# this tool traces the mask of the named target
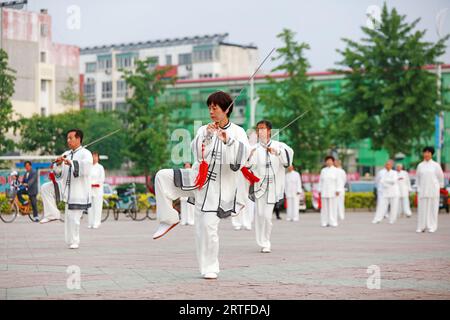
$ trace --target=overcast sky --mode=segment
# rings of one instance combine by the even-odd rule
[[[384,1],[372,0],[318,0],[312,1],[290,0],[228,0],[224,1],[210,0],[68,0],[29,0],[28,10],[37,11],[46,7],[53,18],[53,41],[84,47],[88,46],[160,39],[229,32],[229,41],[241,44],[253,44],[258,45],[260,60],[273,48],[281,45],[275,36],[284,28],[289,28],[297,32],[297,40],[309,43],[312,49],[306,54],[311,64],[311,71],[323,71],[336,66],[335,62],[340,59],[335,48],[342,48],[341,38],[361,39],[362,34],[360,26],[366,25],[368,8],[373,5],[382,7]],[[450,0],[387,0],[388,7],[394,7],[410,21],[421,18],[418,28],[427,30],[426,39],[430,41],[436,41],[436,15],[445,8],[450,8]],[[81,29],[70,29],[67,25],[69,14],[67,10],[72,5],[78,5],[81,13]],[[450,9],[442,25],[444,33],[450,33]],[[450,63],[450,48],[441,59],[446,63]],[[267,64],[265,69],[272,68],[274,64]],[[450,40],[446,45],[450,47]]]

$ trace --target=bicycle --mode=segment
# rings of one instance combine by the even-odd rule
[[[156,220],[156,200],[154,195],[152,194],[146,198],[148,203],[147,206],[145,213],[145,215],[140,216],[139,217],[137,213],[134,217],[135,222],[136,221],[142,221],[146,219],[147,218],[151,220]]]
[[[12,191],[12,197],[10,196],[8,200],[0,209],[0,218],[3,222],[8,223],[12,223],[17,217],[19,213],[24,216],[27,215],[30,219],[30,220],[34,222],[33,210],[32,209],[31,202],[28,195],[23,195],[24,200],[28,202],[26,204],[22,204],[19,200],[17,192]],[[38,214],[38,220],[42,219],[43,213]]]

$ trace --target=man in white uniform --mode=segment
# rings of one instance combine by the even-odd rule
[[[93,166],[91,170],[91,176],[90,174],[92,192],[91,197],[92,206],[88,211],[88,228],[92,228],[96,229],[100,227],[103,207],[103,187],[105,179],[105,173],[104,168],[99,162],[99,152],[93,152]]]
[[[180,200],[180,224],[183,225],[194,225],[195,217],[195,206],[192,204],[188,202],[188,197],[181,197]],[[190,163],[185,163],[184,167],[185,169],[189,169],[192,167]]]
[[[340,187],[341,192],[339,192],[339,195],[337,199],[338,203],[337,205],[338,207],[338,217],[342,220],[346,219],[345,218],[345,187],[347,180],[347,176],[345,171],[342,167],[341,161],[336,159],[335,164],[335,165],[338,170],[338,174]]]
[[[342,192],[342,188],[341,184],[339,180],[339,173],[337,169],[334,165],[335,160],[333,156],[326,156],[325,159],[325,167],[321,170],[319,178],[318,190],[320,194],[322,206],[321,209],[321,227],[327,227],[329,226],[334,227],[338,227],[338,203],[337,203],[339,194]]]
[[[299,221],[299,207],[300,195],[302,192],[302,184],[300,175],[295,169],[293,165],[288,167],[288,173],[286,174],[285,191],[287,206],[286,210],[287,216],[286,220],[295,222]]]
[[[381,180],[383,176],[386,172],[386,165],[385,163],[385,167],[379,171],[378,172],[376,175],[375,180],[377,200],[376,207],[376,211],[380,210],[380,204],[382,204],[382,197],[383,199],[382,191]],[[387,212],[384,212],[382,216],[387,217]]]
[[[271,253],[271,244],[270,239],[272,228],[272,215],[275,203],[284,198],[285,180],[285,170],[292,164],[294,153],[290,147],[281,142],[271,140],[271,134],[272,124],[266,120],[261,120],[257,124],[258,145],[252,150],[246,167],[254,172],[259,181],[252,185],[249,192],[249,197],[255,201],[255,224],[256,242],[261,248],[262,253]]]
[[[248,157],[249,147],[248,139],[244,129],[229,121],[229,117],[233,109],[232,98],[226,93],[219,91],[209,96],[207,103],[212,123],[201,127],[191,145],[196,161],[192,169],[163,169],[158,172],[155,178],[155,190],[157,206],[157,216],[160,223],[152,239],[158,239],[162,237],[179,223],[179,215],[172,205],[172,200],[188,195],[190,203],[195,203],[196,249],[201,274],[206,279],[216,279],[220,270],[218,258],[219,245],[218,228],[220,220],[240,211],[244,204],[236,201],[238,175],[242,175],[240,171]]]
[[[42,196],[44,208],[44,214],[45,218],[40,222],[45,223],[49,221],[48,217],[59,217],[60,213],[56,205],[57,199],[60,198],[66,203],[65,208],[65,239],[70,249],[78,249],[80,241],[79,231],[81,215],[91,207],[91,186],[90,175],[93,164],[93,158],[91,152],[83,147],[81,144],[83,140],[83,132],[78,129],[72,129],[67,132],[67,143],[70,150],[66,152],[55,160],[56,166],[55,172],[57,184],[56,189],[52,182],[48,182],[42,186]]]
[[[399,216],[404,213],[408,219],[412,215],[410,206],[410,202],[409,197],[412,190],[409,175],[407,171],[403,170],[403,164],[397,164],[396,167],[397,172],[399,181],[398,180],[399,188],[399,206],[398,204],[399,212]]]
[[[435,232],[438,227],[438,214],[439,210],[440,188],[444,188],[444,175],[441,166],[432,159],[434,152],[434,147],[425,147],[423,150],[423,161],[418,165],[416,173],[418,190],[418,223],[416,232]]]
[[[385,164],[386,171],[381,178],[380,183],[382,195],[373,220],[372,223],[376,224],[381,222],[386,212],[388,212],[389,207],[389,223],[392,224],[396,221],[398,212],[398,204],[400,192],[399,191],[398,181],[398,176],[397,172],[393,168],[394,160],[390,160]]]

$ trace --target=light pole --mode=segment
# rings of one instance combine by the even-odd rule
[[[444,136],[443,137],[444,129],[444,114],[441,110],[439,113],[437,127],[438,132],[437,133],[438,138],[437,153],[437,162],[441,165],[442,159],[442,151]],[[448,8],[445,8],[439,12],[436,17],[436,32],[438,37],[438,41],[442,39],[442,34],[443,24],[447,14]],[[438,105],[441,105],[441,86],[442,70],[441,65],[438,61],[437,66],[437,90],[438,102],[437,100]]]

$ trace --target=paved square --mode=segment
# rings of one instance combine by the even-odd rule
[[[20,217],[12,224],[0,223],[0,300],[9,299],[450,299],[450,215],[443,213],[439,214],[439,230],[435,233],[415,234],[417,218],[400,218],[394,226],[384,222],[378,225],[371,225],[372,212],[347,212],[346,220],[337,228],[320,228],[318,213],[301,214],[299,223],[273,220],[272,253],[263,255],[255,244],[254,231],[234,231],[228,218],[220,224],[220,254],[221,272],[218,280],[203,280],[198,273],[195,251],[194,226],[178,226],[165,237],[155,241],[151,237],[156,225],[155,221],[134,222],[122,215],[117,222],[110,217],[98,230],[87,229],[87,216],[82,221],[80,250],[69,250],[64,243],[64,224],[59,222],[42,225],[31,223],[27,217]],[[78,266],[81,272],[81,284],[79,289],[68,289],[67,283],[71,276],[67,271],[68,266]],[[367,271],[370,266],[380,271],[380,289],[368,289],[367,282],[375,276]]]

